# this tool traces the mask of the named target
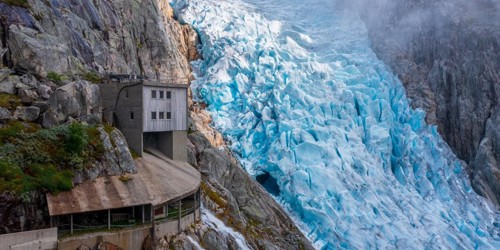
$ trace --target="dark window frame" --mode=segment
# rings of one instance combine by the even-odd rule
[[[159,93],[159,99],[164,99],[165,95],[164,91],[162,90],[160,90]]]
[[[168,120],[172,119],[172,113],[170,112],[166,112],[166,119]]]
[[[151,97],[152,99],[156,99],[157,97],[156,92],[158,91],[154,90],[151,90]]]
[[[130,120],[134,120],[134,113],[132,110],[130,113]]]
[[[171,99],[171,96],[172,92],[170,91],[166,91],[166,99]]]
[[[153,120],[157,120],[157,112],[156,111],[152,111],[151,114],[151,119]]]
[[[158,117],[158,119],[163,120],[165,119],[165,112],[161,111],[160,110]]]

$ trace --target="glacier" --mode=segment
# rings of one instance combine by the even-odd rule
[[[465,165],[456,157],[437,132],[436,127],[427,125],[424,120],[425,112],[411,109],[402,84],[386,65],[379,60],[371,49],[365,25],[355,13],[337,8],[334,0],[169,0],[179,20],[193,26],[199,33],[202,45],[200,49],[203,59],[193,63],[195,78],[191,85],[194,100],[206,103],[213,119],[213,126],[222,133],[248,173],[255,177],[265,173],[273,177],[279,189],[271,192],[318,249],[369,249],[373,248],[434,249],[500,249],[500,227],[499,214],[488,202],[473,191],[464,169]]]

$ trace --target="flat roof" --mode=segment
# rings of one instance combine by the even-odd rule
[[[79,184],[70,191],[60,193],[56,195],[46,194],[50,216],[62,215],[119,208],[149,204],[154,206],[166,203],[180,199],[196,193],[200,185],[201,179],[200,173],[188,163],[176,161],[170,159],[155,150],[154,155],[144,152],[142,158],[136,159],[137,173],[126,175],[131,177],[129,181],[120,180],[120,176],[115,176],[101,177],[91,181]]]

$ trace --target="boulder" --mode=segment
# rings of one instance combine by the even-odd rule
[[[33,89],[37,88],[38,86],[38,80],[32,75],[26,74],[19,77],[19,78],[22,84],[26,85]]]
[[[13,117],[12,116],[9,110],[8,110],[4,108],[0,107],[0,121],[4,122],[5,121],[9,120]]]
[[[46,100],[48,100],[53,92],[51,88],[51,87],[48,86],[44,84],[40,84],[37,89],[38,91],[39,96]]]
[[[16,90],[15,86],[12,82],[8,81],[3,81],[5,82],[0,82],[0,93],[16,94]]]
[[[13,75],[9,75],[2,80],[0,82],[0,93],[16,94],[16,84],[20,82],[18,77]]]
[[[132,157],[125,138],[119,130],[115,129],[108,134],[105,130],[102,125],[97,127],[100,139],[103,143],[104,153],[99,161],[95,162],[90,168],[86,168],[80,171],[77,171],[74,176],[73,181],[76,184],[86,181],[93,180],[99,177],[106,176],[111,176],[122,175],[128,173],[136,173],[137,171],[134,159]]]
[[[35,120],[39,117],[40,111],[40,109],[39,108],[34,106],[26,107],[18,106],[15,111],[14,116],[17,119],[24,121],[28,121],[30,122]]]
[[[47,111],[43,113],[42,120],[42,127],[45,128],[51,128],[56,126],[59,125],[59,121],[57,112],[53,111],[52,109],[48,109]]]
[[[40,113],[45,113],[50,107],[48,103],[44,101],[34,101],[32,104],[32,106],[38,107],[40,109]]]
[[[70,117],[90,123],[101,122],[101,112],[102,108],[100,90],[98,86],[87,81],[82,80],[78,80],[58,88],[53,92],[49,99],[49,103],[52,109],[58,113],[59,122],[64,122]]]
[[[30,105],[39,98],[38,92],[33,90],[27,89],[21,89],[18,91],[18,95],[21,99],[21,102],[26,105]]]
[[[120,169],[122,173],[137,173],[135,162],[131,154],[126,140],[122,133],[117,129],[113,129],[110,134],[111,140],[114,146],[115,144],[114,150],[117,157],[117,162]]]
[[[7,78],[12,72],[10,69],[6,68],[0,68],[0,82]]]

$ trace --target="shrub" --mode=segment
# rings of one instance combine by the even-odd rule
[[[22,132],[23,128],[24,128],[21,122],[16,121],[12,121],[12,122],[7,123],[5,127],[0,128],[0,141],[4,142],[10,138],[17,136],[18,134]]]
[[[15,121],[0,129],[0,192],[11,192],[21,195],[34,190],[55,193],[72,189],[73,171],[92,164],[106,152],[99,137],[100,133],[95,126],[85,126],[79,123],[75,123],[68,125],[63,125],[48,129],[38,129],[31,124]]]
[[[5,93],[0,93],[0,107],[2,107],[8,109],[12,111],[18,106],[21,105],[21,101],[19,97],[16,95],[9,94]]]
[[[61,82],[63,80],[63,76],[51,71],[52,72],[48,72],[47,77],[49,79],[55,82]]]
[[[74,123],[70,125],[69,126],[68,133],[66,137],[65,142],[66,149],[70,154],[81,155],[83,151],[84,150],[88,140],[88,136],[85,129],[83,125],[79,123]]]
[[[0,2],[2,2],[8,5],[21,7],[26,8],[30,8],[29,4],[27,0],[0,0]]]
[[[101,78],[97,73],[93,72],[88,72],[83,75],[83,78],[88,81],[96,84],[101,82],[102,80]]]

